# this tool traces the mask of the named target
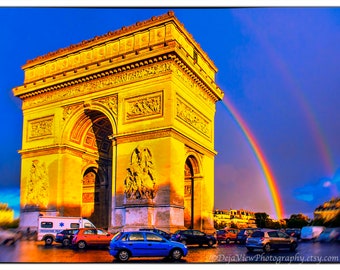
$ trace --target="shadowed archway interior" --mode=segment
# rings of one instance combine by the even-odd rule
[[[87,168],[83,174],[82,205],[81,212],[82,216],[90,218],[96,226],[106,228],[108,227],[111,213],[111,201],[112,179],[112,144],[108,137],[112,135],[112,127],[107,117],[103,114],[97,111],[86,111],[88,121],[86,121],[86,126],[80,143],[87,152],[87,156],[90,157],[92,165]]]

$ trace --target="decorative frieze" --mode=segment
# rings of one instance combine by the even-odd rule
[[[174,73],[194,94],[198,96],[203,100],[209,104],[210,106],[214,106],[215,102],[208,93],[207,90],[208,89],[202,89],[196,81],[198,80],[197,77],[195,82],[194,79],[183,72],[178,68],[173,68],[174,72]]]
[[[53,133],[53,122],[54,116],[49,116],[42,118],[28,121],[28,126],[27,124],[28,130],[28,135],[27,140],[30,140],[39,139],[51,136]]]
[[[130,70],[132,71],[125,71],[119,68],[111,73],[118,73],[107,76],[95,75],[87,77],[84,82],[80,81],[73,81],[73,83],[66,83],[61,85],[55,86],[57,88],[46,89],[47,92],[34,96],[25,99],[23,105],[24,109],[42,104],[46,104],[79,96],[100,91],[135,81],[144,80],[169,71],[171,70],[171,64],[167,62],[162,62],[164,63],[155,64],[141,68]]]
[[[125,106],[125,119],[126,121],[143,119],[152,117],[157,116],[162,116],[163,112],[163,92],[157,92],[159,93],[154,93],[142,96],[134,97],[125,100],[124,108]]]
[[[177,97],[176,103],[177,101],[177,107],[176,116],[194,129],[198,131],[202,134],[209,138],[211,137],[211,122],[209,121],[195,109],[191,106],[182,100],[181,98]]]

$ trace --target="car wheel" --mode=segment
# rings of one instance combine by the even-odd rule
[[[49,236],[45,238],[45,245],[48,246],[52,245],[53,242],[53,238]]]
[[[185,245],[187,244],[186,240],[181,240],[181,243]]]
[[[175,249],[173,250],[172,250],[171,254],[171,258],[174,260],[179,260],[181,259],[183,255],[182,256],[182,251],[179,249]]]
[[[292,251],[295,251],[297,247],[297,244],[294,242],[293,242],[290,247],[291,252]]]
[[[247,247],[248,251],[252,252],[254,249],[255,248]]]
[[[270,243],[269,245],[268,243],[263,247],[265,248],[263,248],[266,253],[267,251],[267,253],[271,251]]]
[[[208,246],[211,247],[214,245],[213,239],[212,241],[211,238],[208,242]]]
[[[77,245],[78,248],[81,249],[85,249],[86,247],[86,242],[84,241],[79,241]]]
[[[68,238],[64,238],[66,239],[63,239],[62,244],[65,248],[66,247],[70,245],[70,240]]]
[[[128,261],[128,260],[130,256],[129,252],[126,250],[123,250],[119,251],[117,258],[121,261],[124,262]]]

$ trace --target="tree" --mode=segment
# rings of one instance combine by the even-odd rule
[[[223,228],[227,227],[227,225],[225,221],[217,222],[219,221],[214,220],[214,228],[217,230],[223,229]]]
[[[257,212],[259,213],[255,213],[255,222],[258,228],[265,228],[266,226],[266,222],[269,216],[267,213],[261,212]]]
[[[290,228],[301,228],[308,225],[308,217],[300,213],[298,214],[292,214],[288,220],[287,223],[287,227]]]

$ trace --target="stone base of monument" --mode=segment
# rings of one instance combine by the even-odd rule
[[[141,228],[156,228],[172,233],[180,229],[185,229],[183,222],[184,220],[184,211],[183,207],[176,206],[172,205],[165,205],[155,204],[153,201],[144,199],[146,200],[127,200],[125,204],[121,207],[115,210],[116,216],[120,216],[121,224],[116,224],[116,227],[111,229],[116,231],[120,230],[129,231],[138,230]]]

